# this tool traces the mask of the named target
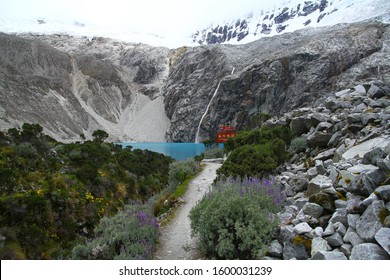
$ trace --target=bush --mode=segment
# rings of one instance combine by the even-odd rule
[[[15,150],[18,156],[25,158],[35,158],[38,156],[38,152],[36,148],[29,143],[21,143],[15,147]]]
[[[219,177],[239,177],[241,178],[249,176],[257,176],[262,177],[266,173],[273,171],[277,167],[280,160],[275,153],[274,150],[278,150],[271,143],[266,145],[246,145],[238,148],[233,151],[220,169],[216,170]],[[282,152],[284,149],[283,145]]]
[[[297,153],[304,152],[307,148],[308,147],[306,139],[301,137],[297,137],[292,140],[289,148],[288,151],[292,153]]]
[[[265,252],[266,246],[272,239],[277,220],[273,213],[278,212],[285,196],[278,186],[274,182],[264,179],[265,180],[251,179],[242,181],[229,179],[225,181],[221,181],[217,183],[209,194],[205,195],[201,201],[192,209],[189,216],[191,220],[192,235],[199,234],[200,239],[199,248],[202,254],[207,257],[214,259],[257,259]]]
[[[85,244],[78,245],[72,249],[72,259],[96,259],[109,260],[116,259],[129,260],[152,259],[155,246],[158,240],[158,222],[153,216],[149,205],[126,205],[123,211],[118,212],[115,216],[103,218],[95,229],[95,238]]]
[[[169,185],[171,188],[175,188],[183,181],[199,172],[200,168],[200,165],[193,159],[189,159],[187,160],[181,161],[177,161],[170,164],[169,175]]]
[[[230,138],[225,144],[224,146],[226,154],[236,149],[245,145],[253,145],[255,144],[260,145],[270,143],[276,139],[280,139],[284,141],[288,145],[290,144],[292,136],[291,135],[291,130],[287,126],[277,125],[278,126],[267,127],[263,127],[260,129],[248,131],[242,131],[238,133],[236,138]]]

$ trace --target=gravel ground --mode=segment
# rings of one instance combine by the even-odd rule
[[[216,170],[222,165],[218,163],[205,162],[205,166],[202,172],[190,182],[189,188],[183,198],[184,202],[176,211],[175,217],[172,219],[170,223],[160,229],[160,236],[159,247],[156,254],[155,259],[160,260],[192,260],[200,258],[197,248],[197,238],[191,238],[190,220],[188,217],[190,211],[209,189],[216,176]]]

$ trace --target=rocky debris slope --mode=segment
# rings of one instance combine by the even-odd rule
[[[39,36],[31,35],[15,36],[0,34],[0,115],[0,124],[2,129],[18,126],[25,122],[38,123],[44,127],[46,133],[61,141],[74,141],[84,134],[88,139],[94,130],[103,129],[111,135],[113,141],[165,141],[165,132],[169,126],[169,121],[164,112],[161,90],[168,72],[169,52],[168,48],[154,48],[143,45],[125,44],[102,38],[75,38],[64,35]],[[144,130],[140,135],[138,123],[143,126]],[[157,125],[159,130],[151,130]]]
[[[273,241],[268,250],[270,258],[289,259],[338,260],[358,260],[362,259],[377,260],[390,259],[390,86],[380,81],[374,81],[337,92],[318,102],[316,106],[294,110],[283,117],[269,120],[266,124],[271,125],[276,123],[289,125],[295,135],[299,136],[301,140],[307,141],[308,146],[306,150],[295,155],[278,178],[283,185],[288,198],[286,207],[278,214],[280,221],[278,238]]]
[[[250,44],[237,46],[225,45],[204,46],[186,49],[175,61],[171,68],[164,91],[166,112],[171,121],[171,127],[167,135],[171,141],[194,141],[198,124],[220,81],[222,82],[201,125],[200,138],[213,138],[220,124],[232,124],[240,131],[256,114],[265,113],[273,115],[281,115],[296,108],[312,105],[317,99],[332,92],[377,79],[390,80],[389,50],[390,30],[389,26],[376,22],[366,22],[355,24],[334,26],[330,28],[310,29],[259,40]]]

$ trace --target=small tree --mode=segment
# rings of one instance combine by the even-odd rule
[[[95,142],[102,143],[109,137],[108,133],[102,130],[98,130],[94,131],[92,135],[94,139],[93,139]]]

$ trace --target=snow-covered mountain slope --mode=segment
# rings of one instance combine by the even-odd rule
[[[68,35],[75,37],[85,37],[89,39],[100,37],[108,38],[129,43],[136,43],[147,44],[153,46],[162,46],[172,48],[184,45],[188,38],[174,38],[152,33],[146,33],[139,30],[134,26],[134,30],[124,26],[113,26],[101,24],[101,25],[68,21],[59,21],[51,19],[38,18],[36,19],[8,19],[0,18],[0,31],[9,34],[24,34],[53,35],[57,34]]]
[[[271,36],[287,32],[290,32],[307,27],[316,27],[334,25],[340,23],[349,23],[361,21],[373,18],[377,18],[382,21],[388,22],[390,19],[390,0],[311,0],[307,1],[303,0],[289,0],[283,5],[268,11],[254,11],[249,15],[210,27],[196,32],[192,36],[192,43],[203,44],[212,44],[221,43],[238,44],[247,43],[258,39],[262,37]]]

